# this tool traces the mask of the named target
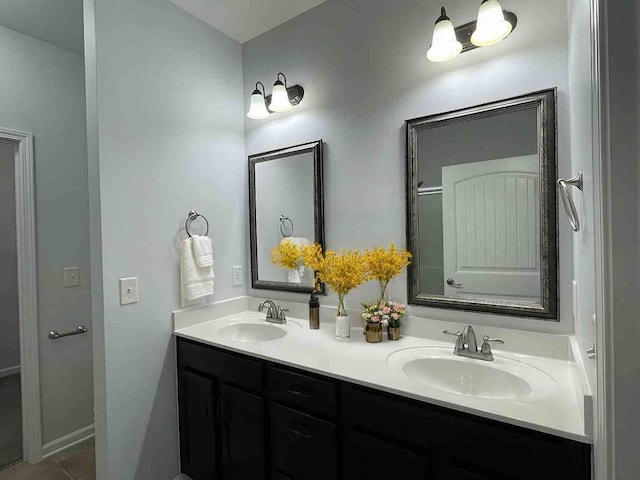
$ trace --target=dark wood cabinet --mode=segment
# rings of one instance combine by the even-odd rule
[[[182,471],[194,480],[386,480],[391,477],[406,480],[531,480],[543,478],[566,480],[590,480],[591,450],[590,445],[455,411],[326,377],[178,338],[178,372],[181,455]]]
[[[266,472],[264,437],[264,400],[257,396],[227,385],[222,385],[220,391],[220,417],[222,444],[222,463],[225,480],[242,480],[246,479],[261,480],[267,479]]]
[[[181,459],[182,471],[195,480],[206,480],[216,478],[219,472],[216,456],[218,449],[218,434],[215,416],[216,394],[215,384],[213,380],[188,371],[181,371],[179,377],[180,427]]]

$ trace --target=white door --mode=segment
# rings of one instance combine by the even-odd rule
[[[443,192],[444,266],[444,289],[446,295],[478,298],[498,296],[513,299],[540,301],[540,274],[539,179],[539,156],[530,155],[451,166],[442,168]]]

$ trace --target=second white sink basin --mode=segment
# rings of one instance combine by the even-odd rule
[[[555,390],[557,384],[550,376],[538,369],[520,361],[498,356],[491,362],[456,356],[450,351],[441,347],[424,347],[397,351],[389,356],[387,362],[391,367],[401,371],[406,377],[420,382],[427,386],[459,395],[479,398],[521,400],[547,395]]]
[[[284,337],[293,330],[299,330],[302,328],[298,324],[290,321],[284,324],[267,323],[267,322],[254,319],[234,319],[233,323],[227,325],[220,328],[217,333],[222,336],[239,342],[248,343],[273,341]]]

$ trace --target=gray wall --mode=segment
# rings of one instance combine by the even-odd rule
[[[595,227],[593,167],[593,151],[592,124],[591,45],[583,39],[590,37],[590,0],[571,0],[570,5],[570,53],[569,57],[570,73],[569,80],[572,94],[570,100],[571,130],[571,154],[572,176],[580,171],[584,173],[584,187],[582,192],[576,189],[570,189],[580,215],[581,231],[573,235],[574,257],[573,279],[578,283],[577,302],[577,316],[575,320],[575,332],[583,355],[583,359],[592,389],[596,391],[596,362],[587,358],[586,352],[596,341],[595,325],[592,318],[596,311],[595,268]],[[567,222],[566,214],[562,208],[559,212],[561,222]]]
[[[306,238],[313,242],[315,237],[314,222],[314,164],[313,153],[298,155],[256,164],[256,216],[258,248],[259,279],[264,280],[287,282],[288,274],[285,269],[270,262],[272,248],[278,246],[282,238],[279,220],[281,214],[290,218],[294,224],[293,237]],[[313,285],[313,274],[307,269],[302,280],[302,284]]]
[[[613,357],[613,379],[606,379],[612,382],[615,389],[614,409],[615,421],[615,479],[630,480],[640,478],[640,459],[637,446],[640,442],[640,416],[638,412],[638,400],[640,396],[640,358],[637,354],[639,335],[638,323],[640,280],[640,152],[638,141],[640,130],[640,27],[640,7],[637,2],[606,2],[608,13],[607,23],[609,60],[608,65],[609,84],[606,92],[610,107],[609,118],[609,142],[610,164],[605,172],[608,178],[604,194],[610,196],[610,203],[605,203],[605,227],[610,235],[605,240],[611,251],[608,291],[612,301],[611,307],[612,318],[600,319],[612,327],[613,337],[612,353]]]
[[[0,337],[0,370],[20,366],[20,350],[17,271],[15,200],[15,149],[13,145],[0,143],[0,231],[4,233],[0,237],[0,326],[2,333]]]
[[[96,342],[104,344],[104,366],[96,361],[97,405],[106,409],[105,427],[99,433],[98,445],[106,445],[107,458],[100,457],[100,471],[115,480],[172,480],[178,473],[178,444],[175,346],[172,335],[171,311],[180,308],[178,247],[183,223],[189,210],[196,209],[209,219],[215,259],[215,301],[246,294],[246,285],[232,288],[232,265],[246,265],[247,211],[247,161],[244,154],[241,46],[165,0],[95,0],[95,10],[100,199],[104,317]],[[139,304],[119,306],[118,279],[127,276],[139,277]],[[94,63],[93,52],[90,48],[88,64]],[[91,195],[98,195],[94,183]]]
[[[290,84],[301,83],[305,89],[305,99],[291,112],[260,121],[246,119],[246,152],[252,154],[323,137],[325,141],[325,203],[327,248],[368,248],[393,242],[400,246],[405,244],[405,159],[404,120],[480,104],[555,86],[559,87],[559,169],[561,174],[570,170],[568,121],[567,4],[559,1],[524,2],[505,0],[502,7],[516,12],[521,20],[509,39],[494,46],[465,53],[453,61],[440,64],[428,62],[425,55],[431,40],[432,24],[439,14],[441,3],[433,1],[396,0],[353,0],[348,2],[329,1],[243,45],[245,109],[256,81],[272,83],[279,71],[286,72]],[[505,318],[429,309],[412,309],[422,315],[522,327],[536,330],[573,332],[570,301],[562,293],[570,284],[572,239],[565,225],[561,229],[561,293],[561,323]],[[477,17],[476,2],[453,0],[447,3],[447,12],[459,25]],[[372,282],[348,295],[347,306],[357,308],[360,302],[376,298],[376,285]],[[393,299],[406,301],[406,276],[402,275],[392,283],[390,292]],[[292,298],[285,293],[268,293],[279,298]],[[324,303],[337,304],[333,295]],[[265,292],[252,292],[263,297]]]
[[[39,336],[43,442],[48,442],[91,424],[93,420],[92,355],[91,337],[87,335],[78,336],[62,342],[52,342],[46,336],[51,329],[71,330],[81,323],[91,327],[90,303],[86,136],[83,60],[81,56],[0,26],[0,63],[6,67],[0,77],[0,126],[33,134],[35,141],[35,171]],[[64,288],[63,267],[79,266],[82,286],[73,288]]]

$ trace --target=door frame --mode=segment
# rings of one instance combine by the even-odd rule
[[[19,305],[21,388],[23,447],[23,460],[29,463],[37,463],[42,457],[41,419],[39,369],[37,283],[34,163],[33,134],[0,128],[0,141],[16,146],[15,164],[16,230],[18,287]]]
[[[593,471],[594,480],[612,480],[616,479],[615,468],[615,423],[613,343],[613,295],[610,275],[612,262],[611,225],[606,213],[610,211],[612,190],[610,186],[609,169],[610,162],[609,145],[609,86],[608,67],[609,67],[606,0],[590,0],[591,13],[592,91],[592,110],[594,210],[596,315],[596,381]]]

